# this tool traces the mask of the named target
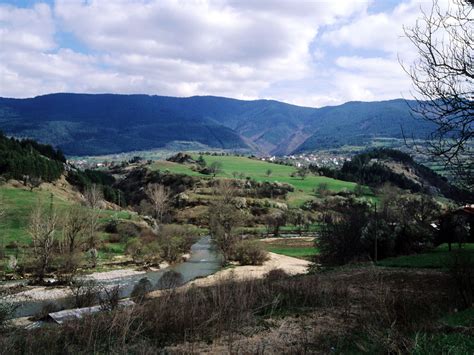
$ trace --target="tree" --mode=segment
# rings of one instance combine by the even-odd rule
[[[68,209],[63,217],[62,230],[62,239],[60,244],[62,251],[71,255],[84,245],[90,220],[89,212],[80,206],[73,206]]]
[[[163,218],[163,215],[167,208],[169,201],[170,195],[168,189],[164,186],[160,184],[149,184],[146,189],[146,193],[153,206],[154,213],[154,217],[161,223]]]
[[[200,155],[197,161],[198,166],[201,168],[205,168],[207,165],[206,161],[205,160],[202,155]]]
[[[220,198],[211,205],[209,209],[209,225],[210,233],[214,243],[222,253],[224,258],[224,265],[228,261],[232,254],[239,239],[235,228],[242,224],[244,218],[239,209],[235,207],[233,199],[235,195],[235,188],[228,182],[224,180],[219,182],[215,192]]]
[[[1,260],[4,256],[4,236],[2,232],[3,231],[3,227],[0,231],[1,244],[0,247],[0,258]],[[2,221],[6,214],[2,199],[0,199],[0,222]]]
[[[80,206],[71,206],[62,217],[62,229],[61,238],[59,241],[59,252],[55,260],[56,260],[59,276],[64,282],[70,282],[74,276],[81,262],[81,252],[86,243],[89,229],[90,218],[89,211]]]
[[[94,268],[97,260],[92,256],[97,255],[97,251],[95,250],[97,241],[96,240],[96,232],[98,227],[99,219],[99,210],[101,203],[103,200],[103,194],[101,188],[97,184],[93,184],[85,190],[84,195],[86,202],[86,204],[89,208],[89,220],[87,233],[88,239],[88,246],[90,250],[90,254],[92,258],[93,264]]]
[[[363,231],[369,220],[370,210],[369,206],[365,203],[354,202],[344,207],[345,212],[338,218],[333,215],[328,215],[324,217],[325,222],[322,226],[319,236],[315,242],[320,251],[318,258],[323,264],[334,265],[340,265],[345,264],[351,261],[368,255],[370,251],[367,249],[362,241]]]
[[[214,177],[218,174],[222,172],[222,163],[218,161],[215,161],[211,163],[208,169],[209,169],[209,171],[213,176]]]
[[[418,52],[418,59],[412,63],[410,67],[404,70],[409,74],[414,87],[416,104],[410,106],[416,115],[429,122],[434,123],[435,129],[429,137],[428,145],[424,150],[433,157],[441,160],[454,173],[459,183],[472,190],[473,184],[474,157],[472,145],[474,123],[474,15],[473,1],[455,0],[444,10],[435,0],[430,11],[424,12],[413,27],[405,29],[405,33]]]
[[[296,173],[303,181],[305,179],[309,171],[309,169],[307,167],[303,166],[299,168],[298,169]]]
[[[32,238],[36,272],[38,279],[43,280],[46,272],[50,265],[54,250],[54,244],[56,240],[56,231],[55,231],[58,221],[58,217],[55,211],[52,202],[49,208],[45,208],[39,200],[31,214],[28,226],[28,232]]]
[[[84,195],[85,200],[87,206],[94,210],[100,208],[100,205],[103,200],[103,194],[102,190],[99,185],[95,184],[93,184],[85,190]]]
[[[280,228],[286,224],[287,216],[287,214],[283,211],[278,211],[271,214],[266,215],[265,217],[265,221],[267,228],[267,234],[268,236],[272,230],[274,238],[279,236],[279,234]]]
[[[272,173],[272,169],[267,169],[266,172],[266,176],[269,177],[270,177]]]

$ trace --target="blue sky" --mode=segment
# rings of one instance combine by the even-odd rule
[[[420,8],[430,8],[431,1],[407,0],[340,1],[292,0],[218,0],[214,1],[138,0],[37,1],[29,0],[0,0],[0,96],[15,97],[29,97],[53,92],[124,93],[139,93],[176,96],[214,95],[248,99],[269,98],[307,106],[324,106],[355,100],[369,101],[391,99],[409,95],[410,82],[398,61],[410,64],[417,54],[403,35],[403,26],[411,26],[420,15]]]

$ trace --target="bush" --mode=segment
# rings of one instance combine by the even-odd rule
[[[98,298],[99,290],[97,283],[93,280],[77,280],[70,286],[74,299],[74,306],[77,308],[91,307],[95,304]]]
[[[152,285],[148,278],[145,277],[139,280],[139,281],[134,287],[131,293],[131,297],[133,301],[137,303],[141,303],[146,299],[146,295],[151,291],[152,287]]]
[[[114,234],[109,234],[108,238],[108,242],[111,243],[120,243],[122,239],[119,234],[116,234],[112,233]]]
[[[170,289],[175,288],[183,284],[184,280],[182,274],[178,272],[173,270],[168,270],[170,271],[166,271],[158,281],[157,286],[158,289]]]
[[[277,281],[285,279],[289,277],[289,276],[283,269],[277,268],[279,269],[274,269],[269,271],[265,276],[265,279],[271,282],[273,281]]]
[[[140,235],[141,230],[138,226],[133,223],[123,222],[125,223],[119,223],[117,226],[117,231],[123,241],[127,241],[128,239],[136,237]]]
[[[268,259],[268,255],[267,251],[263,249],[264,248],[254,241],[242,241],[237,244],[235,251],[234,257],[233,259],[239,262],[240,265],[261,265]]]
[[[105,310],[109,311],[113,310],[117,308],[120,300],[120,291],[121,289],[119,285],[110,288],[104,287],[102,293],[100,293],[99,298],[99,302],[102,310]]]
[[[12,303],[4,296],[0,296],[0,329],[4,328],[7,324],[8,320],[10,320],[14,315],[15,311],[18,307],[19,306]]]
[[[41,309],[33,318],[33,320],[37,321],[40,320],[45,320],[50,313],[56,312],[60,310],[60,308],[57,304],[50,302],[49,302],[44,305],[43,305]]]

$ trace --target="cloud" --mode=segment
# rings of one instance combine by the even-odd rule
[[[0,96],[26,97],[60,91],[85,92],[143,93],[175,96],[216,95],[248,99],[273,98],[294,103],[319,106],[363,99],[371,100],[398,97],[407,84],[395,57],[399,51],[409,53],[407,45],[399,38],[404,20],[412,21],[418,14],[418,3],[414,1],[404,2],[384,12],[371,13],[369,1],[304,1],[296,3],[289,0],[221,0],[211,1],[145,0],[83,1],[57,0],[53,6],[38,4],[28,8],[0,5]],[[78,47],[62,39],[63,34],[77,42]]]

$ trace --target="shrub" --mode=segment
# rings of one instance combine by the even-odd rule
[[[112,233],[114,234],[109,234],[108,238],[108,242],[111,243],[120,243],[122,239],[121,238],[119,234],[118,234]]]
[[[146,295],[150,292],[152,288],[152,284],[148,278],[145,277],[139,280],[139,281],[134,287],[131,293],[131,297],[133,301],[137,303],[141,303],[146,299]]]
[[[242,265],[262,265],[268,258],[268,253],[257,243],[253,241],[242,241],[237,244],[235,251],[234,257],[233,259],[237,261]]]
[[[18,307],[19,306],[12,303],[8,300],[6,296],[0,296],[0,329],[4,328],[7,324],[8,320],[10,320],[14,315],[15,311]]]
[[[98,297],[99,292],[99,288],[97,284],[94,280],[77,280],[70,286],[74,299],[74,305],[76,308],[80,308],[93,306],[96,302]]]
[[[49,314],[50,313],[56,312],[60,310],[60,308],[57,304],[50,302],[49,302],[44,305],[43,305],[41,309],[33,318],[33,320],[44,320]]]
[[[268,272],[265,276],[265,279],[271,282],[273,281],[277,281],[285,279],[289,277],[289,276],[283,269],[277,268],[278,269],[273,269]]]
[[[131,238],[137,237],[140,233],[141,231],[139,227],[133,223],[129,223],[125,222],[126,223],[121,223],[117,225],[117,231],[123,241],[126,241]]]
[[[184,280],[182,274],[178,272],[173,270],[169,270],[164,273],[158,281],[157,286],[158,289],[170,289],[175,288],[183,284]]]
[[[99,295],[99,302],[102,310],[106,310],[110,311],[116,309],[118,306],[120,299],[120,291],[121,289],[119,285],[110,288],[104,287],[102,292]]]

